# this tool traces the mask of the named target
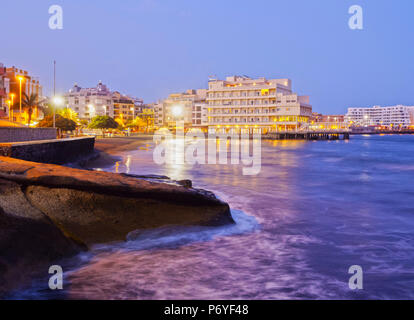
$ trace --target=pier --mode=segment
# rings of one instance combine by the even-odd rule
[[[297,131],[273,132],[267,133],[262,135],[262,139],[277,140],[349,140],[350,136],[349,131],[338,131],[334,130],[330,131],[328,130],[326,131]]]

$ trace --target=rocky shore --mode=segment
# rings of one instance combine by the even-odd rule
[[[0,157],[0,284],[0,297],[9,290],[28,281],[34,272],[40,268],[47,268],[52,262],[88,249],[92,244],[125,240],[129,232],[140,229],[147,229],[170,225],[206,225],[213,226],[234,223],[228,205],[218,199],[210,192],[204,190],[192,188],[191,181],[171,181],[168,177],[148,176],[135,176],[105,172],[82,170],[54,165],[29,162],[6,157]]]

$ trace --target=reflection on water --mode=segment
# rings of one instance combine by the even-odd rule
[[[167,228],[148,233],[132,233],[129,242],[97,247],[80,267],[73,268],[68,276],[70,283],[65,292],[66,298],[187,299],[313,299],[317,298],[340,299],[379,298],[414,299],[414,189],[414,136],[355,136],[349,141],[264,141],[262,147],[262,169],[258,176],[242,176],[242,165],[155,165],[152,159],[153,144],[149,142],[146,149],[125,153],[123,161],[110,170],[118,172],[167,175],[174,179],[192,179],[195,186],[212,190],[235,210],[240,210],[244,213],[236,217],[240,228],[236,233],[229,226],[213,230],[205,229],[177,230]],[[361,265],[364,271],[364,290],[357,292],[348,289],[348,268],[352,265]],[[34,288],[35,296],[39,295],[38,288]]]

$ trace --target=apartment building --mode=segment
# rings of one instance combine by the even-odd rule
[[[37,94],[39,98],[43,97],[43,87],[41,86],[38,78],[30,75],[27,71],[14,66],[6,69],[6,76],[9,80],[9,87],[10,93],[14,93],[17,98],[19,96],[20,84],[19,77],[23,77],[22,84],[22,94],[24,93],[29,96],[32,94]]]
[[[6,72],[5,77],[7,78],[8,94],[15,104],[19,101],[20,97],[20,85],[21,89],[22,97],[26,94],[27,95],[36,94],[38,97],[38,101],[40,104],[43,99],[43,87],[41,86],[38,78],[31,75],[25,70],[12,66],[14,67],[6,68]],[[19,109],[15,108],[12,113],[12,121],[25,122],[27,119],[27,115],[22,111],[21,115]],[[32,119],[38,119],[41,115],[37,107],[32,116]]]
[[[387,126],[391,127],[396,126],[407,127],[414,124],[414,106],[408,106],[398,105],[396,106],[386,106],[388,107],[375,106],[371,108],[364,107],[360,108],[348,108],[348,112],[346,118],[350,125],[355,126]]]
[[[114,105],[112,96],[113,96],[112,92],[100,80],[96,87],[90,88],[82,88],[76,84],[64,95],[65,99],[65,105],[78,113],[79,118],[85,120],[89,120],[97,115],[101,116],[106,115],[114,117]]]
[[[146,127],[147,131],[153,131],[155,126],[155,111],[154,113],[155,108],[155,104],[151,103],[152,104],[142,104],[140,107],[140,113],[137,115],[146,123]]]
[[[8,106],[6,102],[8,99],[8,86],[7,84],[8,80],[6,77],[6,69],[2,63],[0,63],[0,118],[8,115]]]
[[[122,94],[116,91],[112,94],[113,104],[113,114],[114,118],[120,118],[126,120],[132,120],[136,118],[140,114],[142,106],[141,100],[138,100]]]
[[[196,127],[203,127],[207,128],[208,123],[207,120],[206,89],[199,89],[197,90],[188,90],[183,93],[178,93],[170,94],[168,98],[157,103],[154,107],[154,116],[155,126],[159,128],[162,127],[171,128],[169,129],[175,128],[177,121],[184,121],[185,128]]]
[[[239,132],[242,128],[250,132],[261,131],[262,133],[288,131],[299,131],[308,129],[309,120],[312,115],[312,106],[310,105],[308,96],[300,96],[292,91],[291,79],[268,79],[264,78],[254,79],[244,76],[232,76],[225,79],[227,80],[210,79],[208,85],[207,96],[206,100],[207,104],[208,127],[210,132]]]
[[[313,112],[310,119],[309,130],[312,131],[332,131],[336,130],[341,131],[348,130],[349,126],[347,121],[345,115],[324,115],[319,113]]]

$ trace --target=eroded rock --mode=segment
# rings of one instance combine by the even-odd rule
[[[218,199],[209,191],[192,188],[191,181],[172,181],[163,177],[137,177],[112,173],[82,170],[54,165],[29,162],[0,156],[0,282],[6,284],[1,287],[3,291],[24,280],[19,275],[22,269],[31,270],[34,265],[45,265],[56,259],[73,254],[93,244],[126,239],[128,233],[137,230],[145,230],[172,225],[204,225],[213,226],[234,223],[228,204]]]

